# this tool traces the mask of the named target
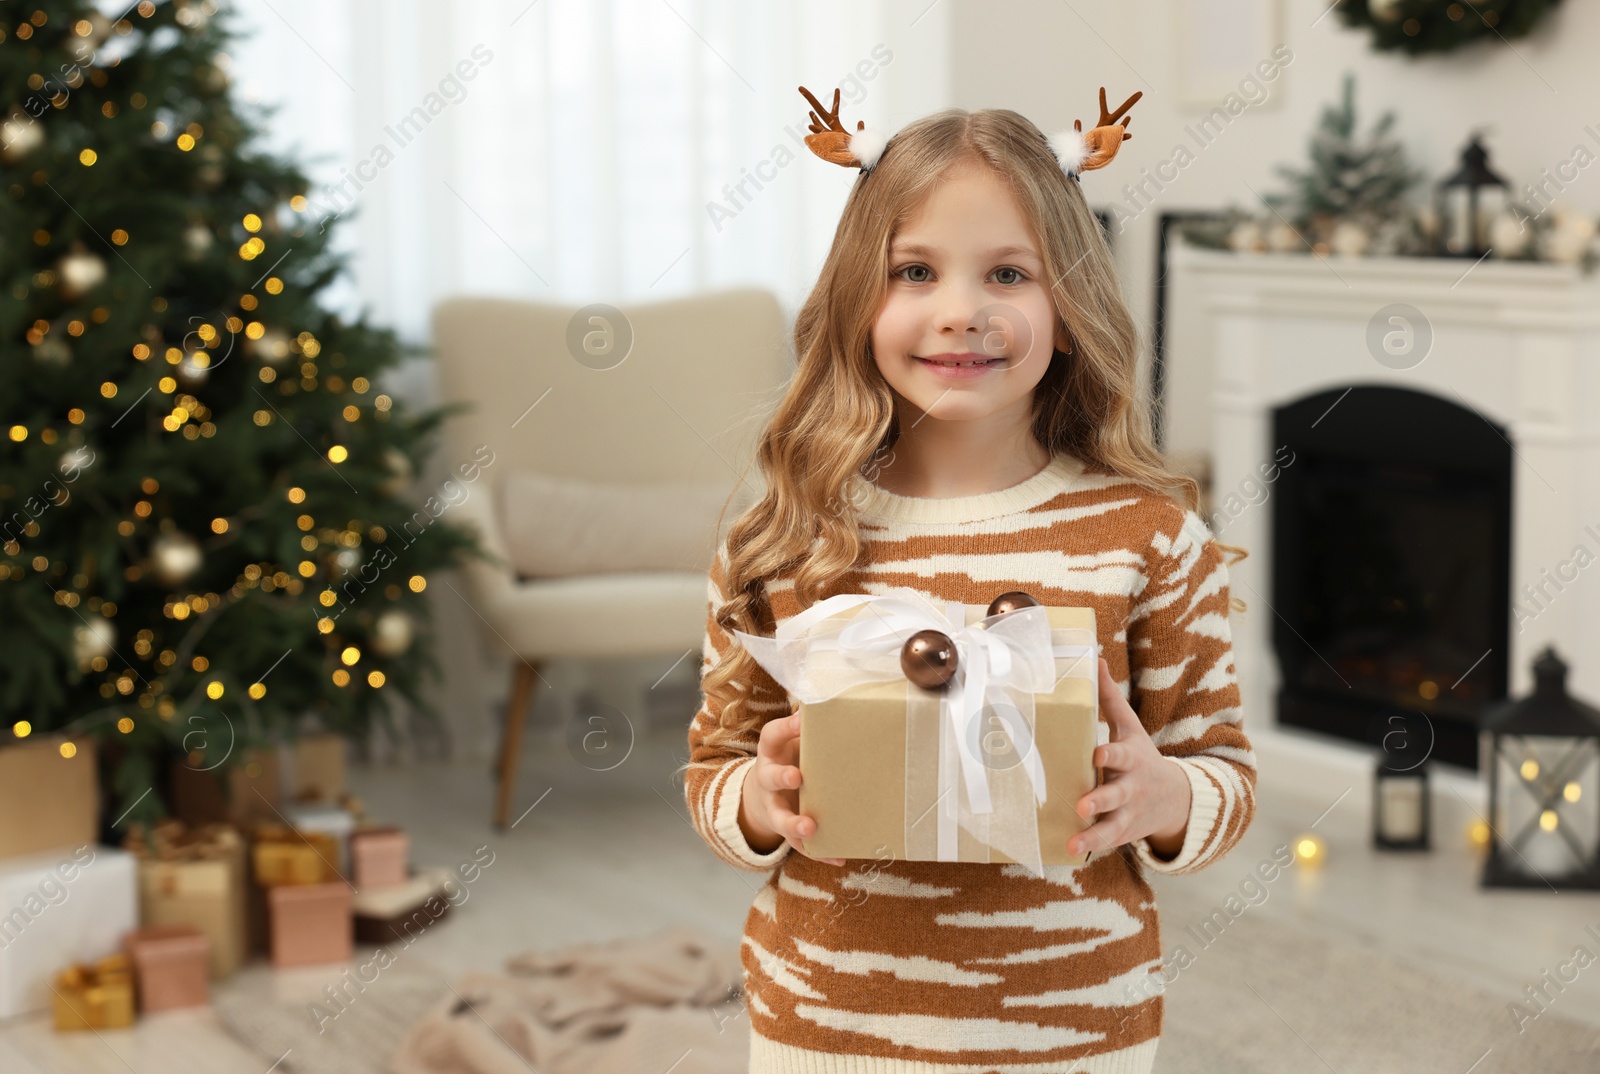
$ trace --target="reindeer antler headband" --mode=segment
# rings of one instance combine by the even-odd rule
[[[1107,111],[1105,87],[1099,89],[1100,119],[1087,133],[1083,131],[1081,120],[1075,120],[1073,126],[1049,136],[1047,140],[1065,174],[1076,181],[1081,172],[1100,168],[1111,162],[1123,141],[1133,136],[1126,129],[1131,117],[1126,113],[1142,96],[1142,91],[1136,92],[1114,112]],[[858,121],[856,131],[849,131],[839,119],[840,91],[835,89],[831,110],[826,108],[802,85],[799,89],[812,106],[810,132],[804,140],[814,154],[826,161],[846,167],[859,167],[865,175],[875,167],[888,145],[889,137],[880,131],[866,128],[864,121]]]

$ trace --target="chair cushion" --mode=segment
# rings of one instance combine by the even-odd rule
[[[602,483],[525,471],[508,474],[501,491],[501,527],[513,568],[520,578],[561,577],[602,573],[668,571],[706,572],[715,556],[719,535],[716,523],[730,492],[728,482],[656,482],[641,484]],[[741,484],[723,519],[724,528],[754,500],[749,488]]]

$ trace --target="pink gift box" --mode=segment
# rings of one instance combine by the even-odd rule
[[[380,827],[356,831],[349,837],[354,883],[359,890],[405,883],[408,877],[409,837],[405,831],[394,827]]]
[[[162,925],[143,928],[127,933],[122,942],[133,963],[139,1009],[146,1012],[207,1005],[210,971],[210,947],[208,939],[198,928],[188,925]]]
[[[352,891],[342,879],[323,883],[276,886],[266,889],[270,954],[273,965],[279,967],[349,961],[353,948]]]

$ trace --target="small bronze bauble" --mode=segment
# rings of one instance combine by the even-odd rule
[[[922,689],[935,690],[946,685],[955,674],[958,662],[957,650],[951,639],[940,631],[930,629],[917,632],[908,639],[901,651],[901,667],[910,681]]]
[[[1023,608],[1039,606],[1039,602],[1025,591],[1010,591],[1000,595],[989,605],[986,618],[1007,613]]]

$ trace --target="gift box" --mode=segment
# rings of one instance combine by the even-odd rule
[[[353,951],[352,891],[341,879],[326,883],[272,887],[266,891],[271,962],[277,967],[348,961]]]
[[[134,1018],[134,985],[128,956],[119,952],[89,964],[74,964],[57,975],[54,982],[52,1000],[54,1029],[61,1030],[122,1028],[132,1025]]]
[[[137,926],[136,866],[132,855],[112,847],[87,844],[79,847],[0,861],[0,954],[0,1019],[51,1007],[53,977],[66,965],[91,962],[119,952],[122,935]]]
[[[304,735],[291,746],[292,761],[289,767],[288,797],[291,801],[335,803],[346,793],[346,764],[347,742],[341,735],[328,733]]]
[[[220,823],[193,828],[176,821],[163,821],[146,832],[136,828],[127,841],[126,848],[138,856],[139,917],[142,927],[194,926],[207,940],[210,975],[219,979],[230,975],[246,960],[248,949],[246,846],[238,830]]]
[[[1005,594],[990,606],[931,600],[906,587],[881,595],[840,595],[780,622],[772,639],[736,632],[751,654],[801,703],[799,811],[816,819],[817,831],[805,846],[812,857],[1015,863],[1039,873],[1044,865],[1085,863],[1088,854],[1069,854],[1068,839],[1091,824],[1075,812],[1078,801],[1098,783],[1092,752],[1110,733],[1098,712],[1098,646],[1093,609],[1039,606],[1025,595]]]
[[[352,833],[349,843],[353,880],[358,890],[405,883],[408,876],[409,837],[404,830],[392,826],[361,829]]]
[[[30,855],[59,848],[92,845],[98,841],[100,801],[97,778],[96,750],[92,739],[69,739],[58,736],[32,736],[26,740],[0,748],[0,844],[0,859]]]
[[[352,898],[355,938],[358,943],[384,945],[398,941],[409,944],[433,924],[444,918],[452,906],[442,893],[451,874],[446,870],[425,870],[401,883],[361,889]]]
[[[349,839],[355,829],[355,818],[350,812],[337,804],[309,804],[287,805],[283,810],[283,817],[294,829],[303,833],[327,836],[336,850],[330,861],[341,875],[348,875],[350,870],[349,857]]]
[[[264,887],[319,884],[338,879],[339,846],[335,838],[322,832],[297,830],[283,825],[264,825],[257,828],[251,851],[255,883]]]
[[[202,759],[179,758],[173,761],[170,768],[169,796],[173,816],[192,826],[226,822],[242,829],[277,820],[282,801],[283,770],[276,749],[255,749],[244,754],[241,763],[206,766],[212,763]]]
[[[129,933],[124,939],[124,946],[133,965],[139,1010],[145,1012],[207,1005],[210,970],[209,941],[199,929],[188,925],[166,925],[142,928]]]

